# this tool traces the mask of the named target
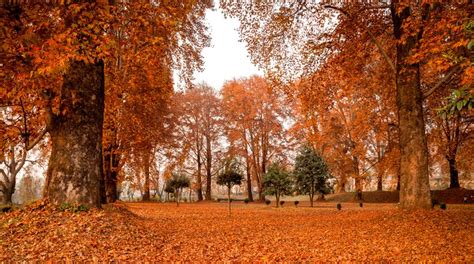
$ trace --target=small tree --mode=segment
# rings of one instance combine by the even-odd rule
[[[182,193],[182,189],[190,186],[190,181],[188,177],[186,175],[182,174],[173,174],[173,176],[167,181],[165,190],[169,191],[173,191],[176,200],[177,206],[179,206],[179,202],[180,194]]]
[[[170,184],[169,186],[169,181],[167,181],[164,188],[164,192],[168,193],[167,194],[167,201],[171,200],[170,199],[170,194],[173,193],[174,195],[175,191],[174,189]]]
[[[222,174],[218,175],[217,182],[218,185],[226,186],[228,190],[228,199],[229,217],[231,214],[231,188],[235,185],[240,185],[242,181],[243,178],[241,174],[237,172],[234,168],[226,168],[226,169]]]
[[[310,199],[310,206],[313,207],[314,195],[318,193],[325,194],[329,193],[331,188],[328,181],[330,177],[328,168],[322,157],[310,146],[306,145],[301,150],[296,158],[294,171],[293,175],[294,175],[297,191],[303,194],[308,194]]]
[[[265,175],[264,180],[265,193],[271,195],[275,195],[276,199],[276,207],[279,207],[280,203],[280,196],[287,195],[291,194],[292,188],[292,182],[290,177],[288,173],[276,163],[273,163],[270,167]]]

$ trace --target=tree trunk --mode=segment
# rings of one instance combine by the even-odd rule
[[[197,184],[197,188],[196,193],[197,191],[197,197],[198,201],[202,201],[203,200],[202,185],[202,179],[201,174],[202,166],[201,155],[200,151],[197,151],[197,178],[196,180]],[[207,195],[206,198],[207,200]]]
[[[229,217],[231,216],[231,186],[228,186],[228,203]]]
[[[2,195],[2,203],[5,204],[12,204],[12,197],[14,193],[16,188],[17,172],[18,171],[15,172],[16,163],[14,161],[10,166],[14,167],[13,168],[13,172],[9,175],[4,175],[4,182],[0,182],[0,186]]]
[[[105,181],[105,177],[106,177],[104,173],[101,173],[101,175],[99,181],[99,195],[100,203],[102,204],[106,204],[107,202],[106,185]]]
[[[14,191],[14,189],[9,188],[7,189],[3,189],[2,198],[2,203],[5,204],[12,204],[12,198]]]
[[[314,205],[314,193],[310,193],[309,195],[310,201],[310,207],[313,207]]]
[[[400,191],[400,182],[401,176],[400,178],[400,174],[398,171],[397,176],[397,181],[396,190],[399,191]]]
[[[278,192],[276,195],[276,206],[278,209],[279,205],[280,199]]]
[[[175,198],[177,205],[178,208],[179,206],[179,192],[180,194],[179,189],[178,187],[175,192]]]
[[[358,192],[360,191],[360,193],[363,189],[362,183],[362,179],[361,179],[357,177],[356,179],[355,177],[355,191]]]
[[[211,140],[208,135],[206,138],[206,196],[206,200],[211,200],[211,196],[212,178],[212,170],[211,172],[212,164],[212,153],[211,144]]]
[[[360,176],[359,164],[359,160],[357,156],[352,156],[353,166],[354,172],[355,186],[356,192],[362,191],[363,187],[362,186],[362,180]]]
[[[117,171],[119,163],[120,156],[114,153],[115,147],[110,147],[104,150],[104,155],[105,185],[106,197],[108,203],[112,203],[116,201],[119,197],[117,186],[117,181],[118,171]]]
[[[264,200],[265,202],[265,195],[263,193],[263,187],[261,186],[259,186],[258,191],[259,197],[259,201],[263,202]]]
[[[450,158],[451,157],[447,157],[448,163],[449,163],[450,177],[450,187],[448,188],[460,188],[458,172],[456,165],[456,161],[454,157]]]
[[[418,45],[422,32],[415,36],[411,34],[410,36],[402,30],[404,21],[411,15],[410,7],[406,7],[398,13],[396,11],[397,5],[394,0],[392,3],[392,16],[394,27],[394,35],[399,42],[397,44],[397,66],[396,72],[397,102],[399,123],[400,151],[400,204],[402,208],[410,209],[415,208],[431,208],[431,203],[428,168],[428,152],[425,131],[425,127],[422,102],[422,93],[420,83],[420,73],[419,64],[410,64],[407,59]]]
[[[100,207],[100,179],[102,175],[102,134],[104,103],[104,66],[102,61],[95,63],[87,63],[80,61],[71,61],[64,77],[61,94],[60,115],[54,117],[51,125],[50,132],[52,147],[46,178],[44,197],[56,204],[67,203],[87,205],[93,207]]]
[[[383,176],[381,175],[380,174],[377,178],[377,191],[383,191]]]
[[[250,202],[254,202],[253,201],[252,182],[250,169],[249,165],[250,166],[248,159],[248,156],[246,159],[246,166],[247,182],[247,186],[248,198]]]
[[[144,150],[143,160],[144,168],[144,193],[142,199],[144,201],[149,201],[150,199],[150,153],[150,149],[146,148]]]
[[[346,191],[345,192],[346,182],[344,181],[342,182],[341,183],[341,184],[339,192],[341,193],[345,193]]]

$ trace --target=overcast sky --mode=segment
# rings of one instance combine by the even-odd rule
[[[220,9],[207,10],[206,19],[210,27],[211,41],[211,47],[207,48],[203,50],[204,62],[204,71],[195,73],[195,83],[205,81],[215,89],[220,89],[225,81],[235,78],[244,77],[256,74],[262,75],[261,71],[251,64],[249,56],[244,43],[239,41],[239,35],[237,29],[240,23],[235,19],[225,18]]]

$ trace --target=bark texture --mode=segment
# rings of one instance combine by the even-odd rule
[[[50,131],[52,149],[48,167],[44,193],[44,197],[57,204],[66,203],[87,205],[93,207],[100,207],[100,179],[102,175],[102,133],[104,105],[104,66],[102,61],[94,63],[87,63],[80,61],[71,61],[65,74],[61,92],[60,113],[54,116],[51,124]]]
[[[431,203],[428,168],[428,155],[422,101],[422,93],[420,83],[420,71],[419,64],[412,64],[407,62],[407,58],[413,53],[421,38],[422,30],[416,35],[404,36],[408,34],[403,32],[403,24],[411,14],[410,7],[406,7],[398,13],[396,9],[398,3],[392,3],[392,15],[394,26],[394,33],[397,40],[405,40],[397,43],[397,62],[396,73],[397,101],[399,122],[400,152],[400,204],[402,208],[410,209],[419,208],[431,208]]]
[[[12,198],[14,191],[14,189],[4,189],[4,191],[2,193],[2,204],[12,204]]]

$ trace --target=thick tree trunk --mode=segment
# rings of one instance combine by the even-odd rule
[[[314,205],[314,193],[310,193],[309,195],[310,201],[310,207],[313,207]]]
[[[448,163],[449,163],[450,177],[450,187],[448,188],[460,188],[458,172],[456,165],[456,161],[454,157],[451,158],[447,157]]]
[[[14,191],[11,189],[4,189],[2,195],[2,204],[12,204],[12,198]]]
[[[276,206],[277,208],[281,205],[279,205],[280,201],[280,197],[278,193],[276,195]]]
[[[2,204],[12,204],[12,197],[15,191],[16,186],[17,174],[15,171],[13,175],[8,175],[4,176],[4,182],[0,182],[1,194],[1,195],[2,201],[1,199]],[[13,168],[16,167],[16,163],[13,163]]]
[[[50,132],[52,147],[50,159],[48,167],[44,193],[44,197],[56,204],[67,203],[87,205],[93,207],[100,207],[100,179],[102,175],[102,134],[104,103],[104,66],[102,61],[93,64],[80,61],[71,61],[64,77],[61,94],[60,115],[54,117],[51,125]]]
[[[397,64],[396,71],[397,101],[399,122],[400,152],[400,204],[402,208],[412,209],[413,208],[431,208],[431,203],[428,168],[428,153],[425,132],[425,127],[422,102],[422,93],[420,83],[420,73],[419,64],[410,64],[407,60],[419,43],[422,32],[415,36],[412,33],[410,36],[402,30],[404,21],[411,15],[410,7],[406,7],[398,13],[396,12],[397,4],[392,1],[392,15],[394,26],[394,33],[397,40],[403,40],[397,43]]]

